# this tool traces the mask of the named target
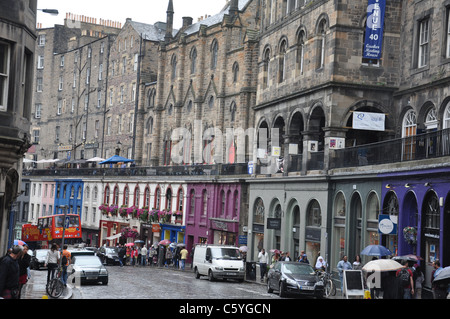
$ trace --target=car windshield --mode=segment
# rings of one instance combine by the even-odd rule
[[[102,265],[100,260],[98,257],[94,256],[88,257],[90,256],[78,256],[80,257],[76,257],[75,260],[74,264],[78,266],[98,266]]]
[[[212,258],[221,259],[240,259],[240,257],[239,250],[234,248],[211,248],[211,252]]]
[[[106,248],[106,253],[108,254],[112,254],[117,253],[117,248]]]
[[[302,275],[314,275],[314,273],[315,273],[313,269],[310,265],[294,264],[296,263],[292,264],[283,264],[283,271],[285,274]]]

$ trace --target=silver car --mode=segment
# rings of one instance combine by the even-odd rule
[[[72,268],[67,272],[73,274],[73,283],[77,283],[78,279],[80,284],[92,283],[96,283],[100,282],[105,285],[109,284],[108,283],[108,271],[102,263],[99,257],[92,255],[80,255],[72,257],[72,262],[70,266]]]

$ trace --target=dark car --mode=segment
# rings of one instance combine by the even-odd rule
[[[282,262],[284,261],[275,263],[273,268],[268,271],[267,290],[270,293],[276,290],[279,292],[280,297],[284,297],[288,294],[306,295],[313,296],[320,298],[323,298],[324,294],[324,285],[312,267],[308,264],[296,262]]]
[[[103,263],[103,264],[110,265],[119,265],[120,263],[118,253],[118,248],[116,247],[109,247],[103,246],[99,248],[97,252],[97,256],[100,258]]]
[[[108,283],[108,271],[102,263],[98,256],[90,255],[78,255],[73,257],[72,258],[72,263],[68,272],[74,274],[72,282],[76,284],[78,279],[80,284],[93,283],[97,283],[101,282],[102,284],[107,285]]]
[[[41,268],[45,267],[45,263],[48,251],[50,250],[48,249],[36,249],[33,253],[32,258],[31,256],[30,268],[33,269],[39,270]]]

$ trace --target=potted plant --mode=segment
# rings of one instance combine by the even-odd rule
[[[124,218],[127,218],[128,217],[127,208],[125,205],[122,205],[119,209],[119,215]]]
[[[118,210],[119,210],[117,205],[111,205],[108,210],[112,217],[113,216],[117,216],[118,214]]]
[[[102,204],[98,207],[99,209],[103,215],[108,215],[109,211],[109,205],[104,203]]]

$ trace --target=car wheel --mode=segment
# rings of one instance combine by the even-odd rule
[[[209,282],[210,280],[211,282],[215,280],[212,270],[209,270],[208,275]]]
[[[196,279],[200,279],[200,275],[201,276],[199,272],[198,273],[198,269],[196,266],[195,271],[195,277]]]
[[[102,281],[102,285],[108,285],[108,279],[106,279]]]
[[[283,298],[286,297],[285,286],[285,284],[281,281],[279,285],[279,296]]]
[[[268,278],[267,283],[267,291],[268,293],[272,293],[273,291],[273,290],[270,286],[270,282]]]

